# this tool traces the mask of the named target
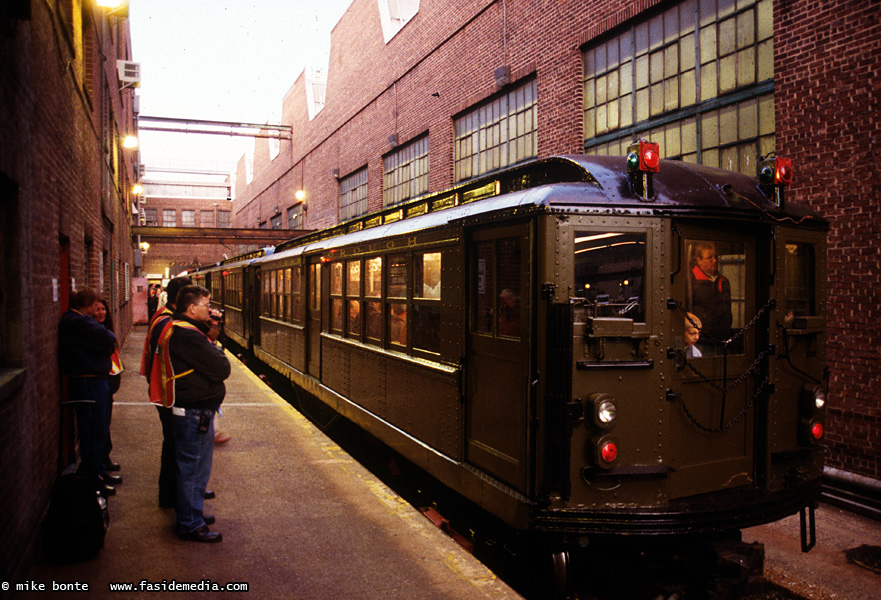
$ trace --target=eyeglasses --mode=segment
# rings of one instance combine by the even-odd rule
[[[196,303],[195,306],[206,308],[210,308],[210,303]]]

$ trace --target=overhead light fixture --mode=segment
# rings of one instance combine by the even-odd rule
[[[295,197],[297,201],[302,202],[304,201],[306,195],[304,190],[300,189],[295,192]]]
[[[123,141],[123,147],[127,149],[134,149],[138,148],[139,142],[137,136],[131,135],[126,135]]]
[[[135,183],[132,187],[132,194],[136,195],[140,195],[144,192],[143,187],[140,183]]]
[[[128,18],[128,13],[129,5],[128,0],[96,0],[96,5],[100,8],[105,9],[107,15],[122,18]]]

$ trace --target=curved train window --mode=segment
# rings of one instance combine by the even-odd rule
[[[588,316],[596,318],[624,318],[639,322],[645,322],[645,291],[646,233],[605,232],[577,232],[574,241],[575,296],[586,300],[585,307]]]
[[[412,322],[413,348],[434,353],[440,353],[440,303],[442,286],[441,281],[441,252],[414,254],[414,300],[412,310]]]
[[[689,257],[686,299],[686,307],[699,331],[699,337],[695,345],[704,357],[723,354],[723,343],[745,326],[746,292],[746,263],[745,244],[741,242],[721,241],[705,239],[685,239],[685,253]],[[742,337],[728,346],[728,354],[743,354]]]
[[[407,316],[408,312],[407,297],[407,255],[393,255],[388,257],[387,303],[388,337],[390,345],[407,347]]]
[[[816,315],[815,298],[814,294],[815,284],[814,264],[815,266],[814,246],[806,243],[785,243],[785,290],[784,313],[787,320],[796,317]]]
[[[366,332],[366,338],[369,343],[380,344],[382,340],[382,313],[381,304],[382,282],[382,257],[377,257],[364,260],[364,285]]]

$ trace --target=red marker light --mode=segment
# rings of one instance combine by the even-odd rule
[[[822,438],[824,430],[822,423],[816,422],[811,427],[811,434],[814,440],[818,440]]]
[[[640,171],[649,172],[659,172],[659,167],[660,156],[659,153],[659,144],[655,143],[640,141],[639,150],[639,167]]]
[[[601,457],[606,463],[610,463],[616,460],[618,451],[616,445],[612,442],[607,442],[602,446],[601,451]]]
[[[793,171],[791,161],[791,159],[777,157],[775,163],[775,179],[774,183],[778,185],[788,185],[792,183],[793,177]]]

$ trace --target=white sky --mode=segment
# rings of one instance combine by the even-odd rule
[[[140,96],[140,115],[148,116],[256,123],[279,123],[283,97],[306,66],[326,69],[330,42],[330,33],[353,0],[139,0],[130,0],[129,13],[134,62],[141,63],[141,86],[135,93]],[[140,137],[141,162],[146,165],[208,167],[230,170],[253,142],[252,138],[230,136],[185,134],[142,131]]]

